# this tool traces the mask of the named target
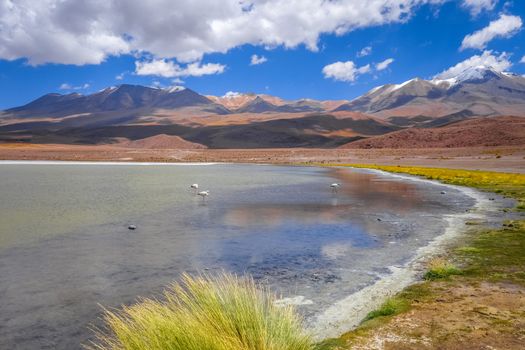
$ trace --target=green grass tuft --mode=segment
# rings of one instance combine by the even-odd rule
[[[241,278],[228,274],[222,274],[216,277],[205,276],[195,277],[184,275],[181,283],[172,284],[164,293],[162,300],[144,299],[132,306],[125,306],[119,311],[105,310],[104,318],[107,330],[97,332],[97,340],[85,348],[91,349],[104,350],[158,350],[162,349],[181,350],[308,350],[315,349],[311,338],[303,332],[300,320],[291,306],[275,306],[275,296],[266,289],[258,289],[252,278]]]
[[[525,220],[506,221],[501,229],[490,229],[477,233],[470,244],[471,249],[461,249],[457,251],[458,255],[467,263],[463,271],[465,276],[473,278],[481,278],[496,282],[512,282],[521,285],[525,285],[525,276],[523,266],[525,266],[525,230]]]
[[[453,275],[458,275],[462,273],[457,267],[452,264],[441,258],[435,258],[430,261],[428,270],[424,276],[425,280],[432,280],[443,279]]]
[[[455,251],[458,253],[463,254],[477,254],[481,252],[482,250],[476,247],[466,246],[465,247],[461,247],[456,249]]]
[[[364,320],[364,321],[368,321],[379,317],[395,315],[404,311],[409,307],[408,303],[404,300],[399,298],[389,298],[379,308],[368,313]]]

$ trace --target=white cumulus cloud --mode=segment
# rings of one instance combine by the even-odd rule
[[[335,80],[349,82],[355,81],[359,77],[357,76],[375,71],[379,72],[386,69],[390,64],[394,62],[394,58],[388,58],[381,62],[373,64],[373,67],[369,64],[359,67],[352,61],[348,61],[344,62],[339,61],[325,66],[322,70],[323,74],[325,78],[331,78]]]
[[[179,76],[200,76],[207,75],[220,74],[224,72],[226,66],[221,64],[215,63],[209,63],[203,64],[199,62],[196,62],[189,64],[184,68],[183,68]]]
[[[370,55],[372,52],[372,48],[371,46],[367,46],[362,49],[357,53],[357,57],[364,57]]]
[[[509,54],[505,52],[498,55],[489,50],[488,50],[479,55],[475,55],[449,68],[436,76],[436,78],[443,79],[447,79],[452,78],[458,75],[466,69],[472,67],[482,66],[491,67],[497,71],[505,71],[513,65],[509,60]]]
[[[267,58],[264,56],[259,56],[255,54],[251,56],[250,65],[258,65],[267,62]]]
[[[470,11],[471,15],[475,16],[479,15],[482,11],[489,11],[493,9],[498,1],[499,0],[463,0],[462,2],[462,6]]]
[[[175,64],[174,62],[163,59],[147,61],[136,61],[135,64],[136,67],[135,72],[138,75],[151,75],[164,77],[168,78],[180,76],[179,74],[181,69],[179,65]]]
[[[345,0],[332,1],[320,0],[260,0],[256,1],[242,0],[157,0],[153,1],[135,0],[87,0],[83,1],[63,0],[0,0],[0,59],[12,60],[25,57],[31,65],[50,63],[73,64],[98,64],[113,55],[150,53],[156,59],[166,58],[175,59],[181,63],[189,63],[201,60],[205,53],[224,53],[237,46],[249,44],[272,48],[280,45],[290,49],[302,44],[310,50],[317,51],[319,37],[323,34],[341,35],[359,28],[406,22],[420,6],[426,4],[439,4],[447,0],[369,0],[365,1]]]
[[[375,67],[377,71],[380,71],[386,69],[390,64],[394,62],[394,60],[393,58],[389,58],[385,60],[376,64]]]
[[[191,76],[199,76],[217,74],[223,73],[226,66],[216,63],[211,63],[203,64],[199,62],[194,62],[183,67],[169,60],[163,59],[153,59],[155,60],[143,61],[136,61],[135,64],[136,68],[134,72],[138,75],[147,75],[169,78]]]
[[[60,90],[84,90],[89,88],[90,86],[90,84],[86,83],[81,85],[75,86],[68,83],[62,83],[59,87]]]
[[[464,37],[460,50],[463,50],[469,48],[480,49],[484,49],[489,42],[495,38],[501,37],[502,38],[509,38],[518,32],[522,26],[522,19],[518,16],[506,15],[502,14],[498,19],[490,22],[488,26]]]
[[[340,81],[351,82],[355,81],[358,76],[362,74],[368,73],[370,70],[370,64],[364,65],[366,66],[357,67],[353,61],[349,61],[343,62],[339,61],[325,66],[322,70],[325,78],[331,78]]]
[[[525,63],[525,55],[521,58],[520,63]]]
[[[115,31],[114,24],[109,21],[110,17],[105,14],[112,11],[110,2],[96,1],[72,1],[42,0],[38,1],[24,0],[15,1],[7,0],[0,0],[0,58],[11,60],[22,58],[27,58],[29,63],[33,65],[48,63],[58,63],[80,65],[101,63],[106,57],[129,52],[131,48],[130,43],[123,37],[123,32]]]

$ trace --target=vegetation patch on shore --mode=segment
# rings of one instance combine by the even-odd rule
[[[171,285],[164,293],[162,299],[144,299],[133,305],[114,311],[106,310],[104,316],[106,330],[98,330],[97,340],[85,348],[94,350],[159,350],[163,349],[184,350],[313,350],[313,343],[310,337],[303,332],[301,321],[291,306],[279,306],[275,304],[276,296],[266,289],[260,289],[251,278],[246,277],[242,278],[225,273],[214,277],[207,276],[193,277],[184,274],[181,282]]]
[[[380,317],[391,316],[399,313],[404,311],[409,307],[405,300],[401,298],[397,298],[393,297],[386,300],[379,308],[368,313],[364,321],[368,321]]]
[[[463,272],[459,269],[453,264],[443,258],[434,258],[429,262],[428,271],[425,273],[424,278],[426,280],[431,280],[444,279],[454,275],[459,275]]]
[[[406,307],[388,316],[368,318],[355,330],[349,332],[338,338],[323,342],[322,349],[383,348],[388,344],[388,349],[428,349],[437,347],[444,348],[470,348],[493,347],[520,350],[525,332],[525,296],[525,222],[524,218],[505,222],[501,228],[490,229],[481,225],[470,225],[464,242],[445,258],[440,258],[431,262],[423,282],[411,286],[392,298]],[[518,174],[434,168],[349,164],[353,167],[374,169],[418,176],[455,185],[467,186],[513,198],[517,201],[516,212],[525,211],[525,174]],[[382,307],[373,314],[381,314]]]

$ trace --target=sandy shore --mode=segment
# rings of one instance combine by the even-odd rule
[[[502,147],[407,149],[311,149],[302,148],[284,149],[211,149],[193,150],[171,149],[136,149],[105,145],[91,146],[82,145],[0,144],[0,160],[50,160],[87,161],[166,162],[226,162],[271,163],[279,164],[290,163],[363,163],[387,165],[402,165],[482,170],[525,173],[525,145],[513,147]]]

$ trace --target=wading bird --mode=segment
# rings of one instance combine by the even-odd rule
[[[203,198],[203,202],[204,201],[206,197],[210,195],[210,191],[208,190],[204,191],[201,191],[196,194],[200,196]]]
[[[199,185],[195,183],[191,185],[190,184],[190,188],[195,192],[197,191],[199,186],[197,186]]]
[[[332,183],[330,186],[330,187],[332,190],[332,192],[337,192],[339,188],[341,185],[338,183]]]

